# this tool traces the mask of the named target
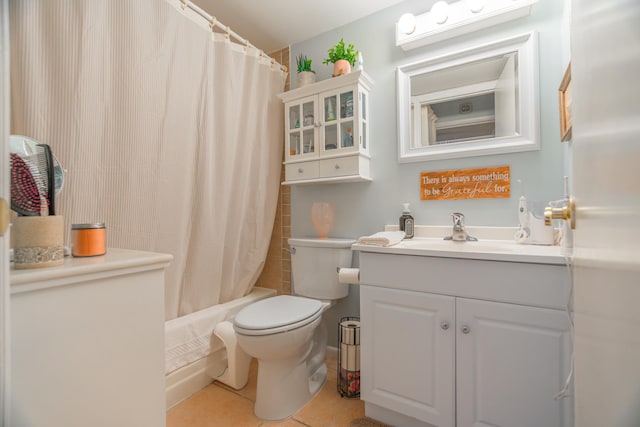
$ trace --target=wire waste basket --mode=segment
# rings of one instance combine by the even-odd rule
[[[339,327],[339,337],[338,360],[337,366],[338,372],[338,382],[337,387],[341,397],[355,398],[360,396],[360,319],[357,317],[342,317],[338,325]]]

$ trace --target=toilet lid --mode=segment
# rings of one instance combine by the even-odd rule
[[[303,326],[311,322],[320,316],[322,311],[322,302],[307,298],[288,295],[282,295],[275,297],[264,299],[250,305],[239,311],[234,320],[234,327],[237,332],[249,335],[263,335],[281,332]]]

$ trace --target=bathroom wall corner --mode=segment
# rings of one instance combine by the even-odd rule
[[[291,234],[291,219],[290,188],[287,186],[281,186],[278,198],[278,205],[268,252],[264,268],[256,283],[257,286],[273,289],[280,295],[291,293],[291,282],[290,278],[291,266],[290,254],[288,250],[288,239]],[[278,51],[268,54],[278,62],[288,67],[290,59],[290,55],[289,46]],[[288,92],[290,85],[290,79],[286,78],[284,90]],[[284,181],[284,164],[281,169],[281,181]]]

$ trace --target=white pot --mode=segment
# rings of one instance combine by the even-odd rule
[[[300,88],[310,84],[315,83],[316,79],[316,75],[314,72],[308,71],[303,71],[299,73],[298,72],[296,83],[296,88]]]

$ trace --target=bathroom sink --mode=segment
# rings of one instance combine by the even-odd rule
[[[404,247],[409,248],[429,250],[447,250],[480,252],[485,252],[506,251],[511,252],[517,249],[519,245],[506,241],[457,241],[434,238],[415,238],[417,239],[406,240],[401,243]]]
[[[565,248],[557,246],[548,246],[519,244],[512,240],[502,240],[480,239],[476,241],[457,241],[445,240],[441,237],[417,237],[409,240],[405,240],[394,246],[385,247],[356,244],[351,249],[367,252],[373,252],[393,254],[472,259],[551,264],[565,264],[570,255]]]

